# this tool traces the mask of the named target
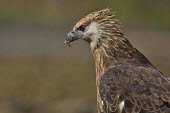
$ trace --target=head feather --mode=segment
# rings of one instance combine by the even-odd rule
[[[102,9],[104,10],[97,11],[90,14],[89,14],[80,20],[75,26],[75,28],[77,28],[82,25],[86,26],[90,24],[90,23],[94,21],[100,23],[104,22],[105,21],[111,20],[115,15],[116,14],[112,12],[111,13],[109,9]]]
[[[88,29],[85,34],[89,34],[91,35],[86,35],[88,38],[83,38],[87,40],[87,39],[91,46],[91,49],[94,50],[99,47],[104,47],[108,48],[109,46],[113,46],[113,48],[118,48],[119,43],[123,43],[122,39],[123,40],[127,40],[124,37],[124,33],[123,35],[122,30],[118,20],[114,18],[116,16],[115,13],[110,11],[110,9],[102,9],[104,10],[97,11],[90,14],[89,14],[83,18],[76,24],[74,28],[76,29],[80,27],[81,26],[88,26]],[[89,29],[91,28],[95,28],[95,30],[93,29]]]

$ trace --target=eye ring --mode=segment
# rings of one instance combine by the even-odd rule
[[[77,30],[84,32],[85,30],[85,26],[81,25],[83,26],[78,27]]]

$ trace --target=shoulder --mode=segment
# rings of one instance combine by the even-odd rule
[[[162,79],[162,81],[165,81],[170,82],[170,78],[166,75],[162,73],[157,69],[151,65],[141,65],[130,63],[118,63],[116,64],[104,73],[102,76],[124,76],[139,77],[143,77],[139,79],[147,79],[145,78],[149,79],[145,81],[147,81],[151,79],[156,78]]]
[[[166,75],[162,73],[154,67],[150,65],[140,65],[129,63],[117,63],[117,64],[108,70],[102,75],[101,79],[110,78],[114,79],[115,82],[121,82],[119,83],[127,85],[132,85],[138,83],[140,85],[150,85],[163,86],[167,87],[170,92],[170,78]]]

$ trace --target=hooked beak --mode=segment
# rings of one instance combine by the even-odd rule
[[[66,44],[71,47],[70,44],[72,42],[79,39],[83,38],[83,36],[84,36],[82,32],[80,31],[71,30],[67,35],[67,37],[65,41]]]

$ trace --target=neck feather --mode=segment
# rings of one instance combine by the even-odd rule
[[[145,64],[147,64],[147,62],[150,66],[150,62],[146,59],[144,55],[140,53],[137,49],[133,48],[133,47],[130,43],[123,35],[124,34],[116,33],[118,34],[114,34],[112,37],[108,36],[109,37],[104,37],[97,41],[97,45],[96,46],[92,51],[95,63],[96,68],[96,72],[97,76],[95,77],[99,77],[104,74],[104,72],[111,68],[112,67],[118,62],[127,61],[127,62],[132,61],[139,62]]]
[[[105,71],[114,66],[115,62],[116,63],[118,59],[123,58],[131,58],[132,56],[132,52],[136,51],[135,50],[131,45],[127,39],[122,36],[123,37],[118,36],[110,37],[109,36],[106,38],[107,37],[99,39],[96,44],[95,49],[93,46],[92,54],[93,52],[94,60],[95,62],[97,75],[102,75]]]
[[[118,62],[124,61],[131,61],[140,62],[140,64],[147,64],[151,65],[151,64],[147,59],[147,58],[131,45],[131,43],[125,38],[120,26],[117,20],[113,19],[109,20],[108,19],[104,19],[97,22],[98,25],[94,24],[97,26],[96,31],[98,31],[96,34],[95,32],[90,43],[92,52],[93,54],[96,67],[96,72],[97,76],[95,77],[100,77],[106,71],[112,67]]]

